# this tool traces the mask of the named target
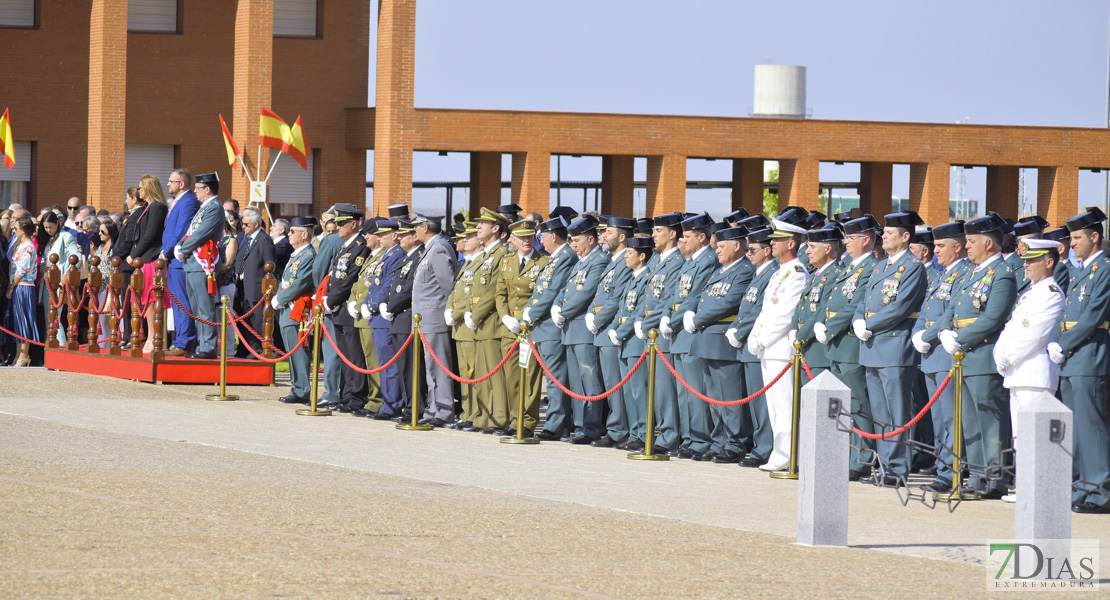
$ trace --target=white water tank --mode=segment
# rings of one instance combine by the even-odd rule
[[[756,65],[754,80],[754,104],[750,114],[756,117],[803,118],[807,117],[806,102],[806,66],[772,65]]]

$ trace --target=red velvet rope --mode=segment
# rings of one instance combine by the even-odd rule
[[[700,399],[711,404],[719,406],[738,406],[749,402],[762,395],[780,380],[793,367],[792,363],[788,363],[784,369],[770,382],[754,394],[745,398],[733,401],[722,401],[713,399],[700,393],[688,385],[688,383],[679,376],[674,368],[666,358],[661,350],[657,349],[657,353],[665,366],[681,385],[694,395]]]
[[[9,335],[24,342],[32,344],[41,347],[45,347],[45,342],[37,342],[23,337],[5,328],[0,327],[0,331]]]
[[[428,345],[424,332],[421,330],[420,335],[425,348],[436,364],[452,379],[460,383],[472,385],[486,381],[501,369],[507,362],[519,345],[519,340],[516,340],[505,356],[494,369],[482,377],[475,379],[469,379],[463,378],[451,372],[440,360],[434,353]]]
[[[853,426],[851,431],[864,438],[872,440],[885,440],[899,436],[918,423],[928,412],[947,386],[953,376],[951,370],[948,375],[942,383],[929,401],[917,415],[906,424],[888,433],[882,434],[876,434],[865,432]]]
[[[588,402],[603,400],[613,394],[627,383],[630,379],[633,373],[641,366],[647,355],[648,351],[646,348],[635,364],[618,384],[612,389],[595,396],[590,396],[580,395],[567,388],[555,378],[541,358],[538,351],[533,342],[529,339],[529,344],[538,363],[549,379],[557,387],[566,394],[575,399]]]
[[[341,360],[349,367],[359,373],[368,375],[380,373],[393,364],[405,351],[414,338],[414,334],[410,332],[410,334],[403,345],[391,359],[387,362],[374,369],[362,369],[353,364],[339,349],[329,330],[325,327],[322,327],[326,337]]]
[[[306,345],[308,336],[310,332],[307,329],[300,333],[297,344],[285,354],[272,359],[265,358],[263,355],[259,354],[248,344],[244,344],[250,354],[260,361],[271,364],[275,364],[286,360],[290,357],[302,346]],[[240,338],[244,337],[238,328],[238,324],[232,321],[231,324]],[[268,345],[271,349],[276,350],[272,345]]]
[[[172,293],[167,290],[164,292],[178,308],[184,312],[187,316],[195,321],[211,327],[218,327],[221,323],[208,321],[200,318],[194,315],[184,307]]]

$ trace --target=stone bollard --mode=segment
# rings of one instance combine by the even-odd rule
[[[845,415],[851,408],[850,389],[826,370],[802,388],[798,454],[799,483],[797,527],[797,542],[801,544],[823,546],[846,546],[848,514],[849,430],[851,418]]]
[[[1037,544],[1045,556],[1067,557],[1070,551],[1071,524],[1073,412],[1051,394],[1046,392],[1017,411],[1017,421],[1014,428],[1016,440],[1016,481],[1015,540]],[[1061,540],[1054,544],[1048,540]]]

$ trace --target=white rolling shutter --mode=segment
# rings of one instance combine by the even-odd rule
[[[287,156],[283,156],[280,161],[276,164],[269,180],[268,193],[268,200],[271,206],[278,204],[287,205],[311,205],[314,184],[313,177],[314,155],[310,153],[307,159],[307,170],[303,169],[298,163]],[[271,153],[272,157],[276,158],[277,153]],[[282,208],[282,213],[286,215],[286,209]]]
[[[35,25],[34,20],[34,6],[35,0],[0,0],[0,26],[23,27],[32,27]]]
[[[275,0],[273,18],[273,32],[275,36],[300,36],[315,37],[317,33],[317,0]]]
[[[15,164],[13,168],[9,169],[3,166],[3,158],[0,154],[0,181],[12,181],[29,182],[31,179],[31,143],[24,141],[14,141],[15,153]]]
[[[125,189],[120,191],[121,199],[126,192],[126,188],[137,185],[143,175],[148,174],[154,175],[162,183],[163,195],[168,198],[168,191],[166,185],[169,176],[174,167],[174,145],[159,145],[127,144],[125,148]]]
[[[128,0],[128,30],[140,32],[177,32],[178,0]]]

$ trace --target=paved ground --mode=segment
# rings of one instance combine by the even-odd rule
[[[530,447],[503,445],[490,436],[443,431],[405,433],[388,424],[344,416],[300,417],[276,401],[283,388],[232,388],[245,399],[235,403],[205,402],[208,387],[151,385],[32,369],[1,369],[0,380],[0,597],[113,597],[562,598],[896,597],[977,596],[984,594],[983,542],[1013,536],[1013,507],[999,502],[966,503],[953,510],[913,503],[903,507],[891,491],[852,485],[849,548],[810,548],[793,544],[796,486],[749,469],[684,461],[651,464],[627,460],[621,452],[550,443]],[[1105,558],[1110,536],[1109,518],[1079,515],[1072,519],[1075,537],[1099,537]]]

